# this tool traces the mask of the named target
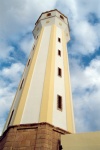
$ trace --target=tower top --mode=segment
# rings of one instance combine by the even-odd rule
[[[53,10],[47,11],[42,13],[36,22],[35,24],[36,26],[38,22],[42,19],[43,19],[44,15],[45,17],[46,18],[56,16],[61,18],[59,19],[61,19],[65,22],[66,19],[68,23],[68,18],[62,13],[58,10],[56,9]],[[57,15],[58,14],[60,15]],[[65,18],[65,19],[64,20],[64,18]]]
[[[42,13],[38,19],[35,24],[35,28],[33,30],[33,35],[36,40],[39,35],[42,28],[43,27],[47,26],[51,26],[55,24],[57,26],[63,30],[64,30],[64,31],[67,37],[66,40],[67,43],[70,39],[70,33],[69,35],[70,30],[69,26],[68,19],[66,16],[56,9],[48,11]]]

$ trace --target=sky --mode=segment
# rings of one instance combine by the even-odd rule
[[[33,28],[36,21],[42,12],[48,11],[53,9],[57,9],[67,16],[69,21],[70,29],[70,35],[71,39],[67,46],[68,48],[69,63],[70,71],[72,92],[74,112],[75,120],[75,124],[76,132],[81,132],[100,131],[100,70],[100,0],[49,0],[51,1],[45,0],[7,0],[9,1],[4,0],[0,0],[0,135],[4,125],[11,106],[12,102],[22,74],[31,49],[34,42],[34,39],[32,33]]]

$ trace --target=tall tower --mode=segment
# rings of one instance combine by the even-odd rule
[[[27,63],[20,83],[13,103],[11,108],[10,113],[5,126],[5,129],[10,125],[26,124],[30,123],[34,123],[47,122],[53,125],[61,128],[65,130],[69,131],[73,133],[74,131],[73,110],[72,105],[72,101],[70,83],[70,79],[68,61],[68,56],[66,48],[66,42],[68,42],[70,38],[69,33],[68,19],[62,14],[57,10],[51,10],[53,11],[46,12],[41,14],[41,15],[37,21],[34,28],[33,33],[35,40],[35,42],[31,52]]]
[[[35,41],[28,60],[18,88],[11,108],[9,115],[4,128],[4,132],[10,126],[14,126],[22,124],[32,124],[34,123],[39,124],[44,122],[72,133],[74,133],[74,126],[73,111],[71,89],[69,70],[68,60],[68,56],[66,48],[66,43],[70,40],[68,18],[61,13],[57,9],[42,13],[36,23],[33,32],[34,37]]]

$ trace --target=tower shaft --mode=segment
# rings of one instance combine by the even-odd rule
[[[32,49],[27,63],[20,83],[11,108],[4,130],[6,130],[8,126],[15,125],[24,124],[37,123],[46,122],[55,126],[73,133],[74,131],[74,126],[73,111],[72,100],[70,78],[68,60],[68,56],[66,46],[66,42],[68,42],[70,38],[69,35],[69,30],[68,21],[66,17],[58,11],[57,10],[53,10],[53,11],[46,12],[41,15],[36,23],[33,33],[35,40],[34,44]]]

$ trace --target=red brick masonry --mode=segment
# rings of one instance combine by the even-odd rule
[[[14,126],[10,126],[3,134],[0,138],[0,150],[59,150],[60,141],[61,137],[61,134],[70,134],[70,133],[66,131],[59,128],[53,126],[53,125],[43,122],[44,123],[24,124]]]

